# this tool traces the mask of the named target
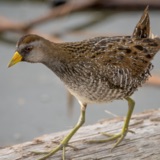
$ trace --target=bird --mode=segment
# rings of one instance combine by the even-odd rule
[[[88,104],[98,104],[110,102],[117,100],[126,100],[128,103],[128,110],[123,127],[120,133],[111,135],[105,139],[99,140],[91,140],[87,143],[104,143],[113,140],[117,140],[113,148],[117,146],[124,138],[128,132],[134,132],[129,129],[129,123],[134,109],[135,101],[130,97],[134,92],[146,82],[151,75],[150,71],[154,68],[151,62],[160,48],[160,38],[151,34],[150,24],[150,20],[147,6],[144,11],[133,32],[131,36],[104,36],[96,37],[76,42],[68,42],[58,43],[52,42],[40,36],[32,34],[28,34],[23,36],[18,40],[15,53],[12,58],[8,66],[9,68],[19,62],[42,63],[57,75],[69,91],[78,101],[80,105],[80,114],[78,122],[73,128],[55,148],[48,152],[41,158],[38,160],[44,160],[53,155],[58,151],[62,149],[63,150],[62,157],[63,160],[65,159],[65,149],[68,145],[69,141],[85,122],[85,117],[86,109]],[[107,136],[110,135],[106,133]]]

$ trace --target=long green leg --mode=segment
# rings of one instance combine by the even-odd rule
[[[93,143],[102,143],[107,142],[112,140],[116,140],[117,138],[117,141],[113,147],[112,149],[116,147],[124,138],[126,136],[127,132],[130,132],[135,133],[132,131],[128,130],[129,124],[131,117],[132,114],[134,109],[135,104],[134,100],[132,100],[129,96],[128,98],[124,98],[128,101],[128,111],[125,122],[124,123],[122,130],[120,133],[116,134],[113,135],[113,134],[102,133],[102,134],[110,137],[111,138],[99,140],[94,140],[88,141],[86,142]]]
[[[84,104],[81,104],[81,113],[77,124],[76,125],[72,130],[60,143],[57,147],[49,152],[43,157],[37,160],[44,160],[53,155],[58,151],[62,149],[63,150],[62,159],[65,160],[65,148],[67,145],[69,141],[72,137],[83,124],[84,124],[85,120],[85,116],[86,106],[88,105]]]

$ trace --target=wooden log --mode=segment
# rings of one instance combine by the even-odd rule
[[[2,16],[0,16],[0,22],[1,20],[0,27],[0,33],[3,32],[8,31],[21,32],[25,32],[25,33],[32,29],[35,26],[43,23],[49,21],[53,20],[59,17],[60,17],[79,11],[93,7],[95,8],[98,7],[105,7],[111,9],[115,9],[115,8],[128,10],[139,9],[143,9],[148,5],[153,9],[159,9],[160,7],[160,1],[158,0],[143,0],[139,1],[131,0],[120,0],[122,1],[116,0],[86,0],[70,0],[69,2],[65,4],[52,9],[47,12],[39,17],[35,18],[37,19],[30,20],[26,22],[14,22]]]
[[[105,137],[98,133],[101,132],[116,133],[120,131],[123,124],[123,118],[119,117],[112,119],[104,120],[96,124],[88,126],[82,127],[75,135],[71,140],[70,145],[76,146],[79,150],[74,150],[71,148],[67,148],[66,155],[66,160],[95,160],[100,159],[115,160],[160,160],[160,109],[156,110],[152,110],[141,113],[133,116],[130,125],[130,129],[136,132],[135,134],[128,133],[125,139],[121,143],[118,147],[116,147],[111,153],[111,148],[115,142],[111,142],[98,144],[89,144],[84,141],[94,139],[101,139]],[[27,142],[20,144],[4,148],[0,150],[0,160],[35,160],[43,156],[41,155],[34,155],[31,151],[45,151],[49,150],[57,145],[54,141],[60,141],[69,131],[54,133],[49,135],[45,135],[41,137],[37,138],[30,142]],[[58,151],[55,155],[48,159],[50,160],[61,160],[62,151]]]
[[[97,1],[97,6],[99,5],[100,7],[104,6],[103,7],[114,9],[112,8],[116,9],[115,8],[128,10],[135,9],[141,9],[145,8],[145,6],[149,5],[150,8],[154,9],[158,9],[160,6],[160,1],[158,0],[139,0],[141,1],[137,0],[136,1],[134,0],[100,0],[102,1]]]
[[[82,0],[78,1],[72,0],[67,3],[61,6],[59,6],[49,11],[45,14],[42,17],[42,15],[39,17],[33,20],[31,20],[27,22],[15,22],[11,21],[4,17],[0,16],[0,20],[3,22],[6,22],[3,24],[2,22],[0,25],[0,32],[10,31],[21,32],[28,32],[32,27],[37,25],[48,21],[53,19],[56,18],[69,14],[76,11],[79,11],[93,5],[97,0],[88,0],[90,1]]]
[[[155,86],[159,87],[160,85],[160,76],[158,75],[154,75],[148,79],[150,80],[146,82],[148,83],[146,84]]]

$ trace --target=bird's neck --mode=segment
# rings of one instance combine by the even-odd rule
[[[42,63],[54,72],[59,78],[63,79],[63,77],[65,70],[68,65],[69,58],[67,54],[67,52],[65,52],[62,46],[64,45],[61,43],[54,43],[50,42],[49,41],[50,45],[48,44],[47,46],[47,43],[45,48],[47,48],[45,52],[47,54],[46,58]],[[51,47],[46,47],[49,46]]]

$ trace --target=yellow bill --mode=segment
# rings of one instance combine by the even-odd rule
[[[9,64],[8,63],[8,67],[10,67],[14,65],[22,60],[22,56],[16,51],[11,60]]]

